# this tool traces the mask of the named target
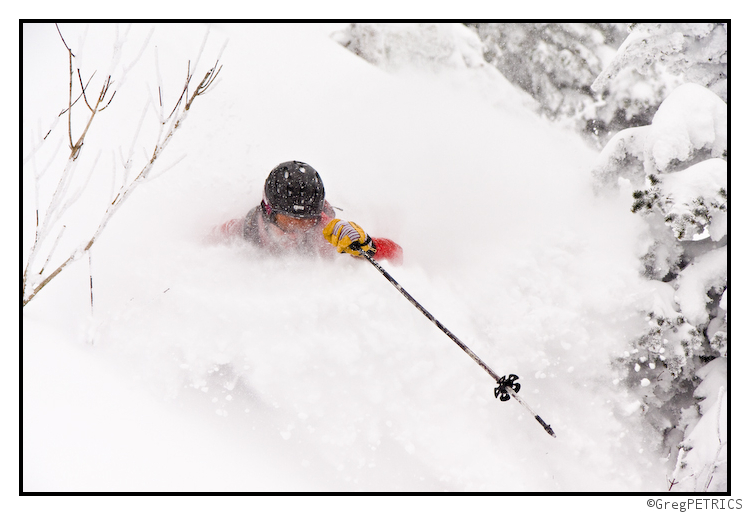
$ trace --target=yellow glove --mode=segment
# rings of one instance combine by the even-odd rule
[[[361,253],[366,253],[371,256],[375,254],[376,250],[374,243],[361,227],[354,223],[345,221],[338,219],[333,219],[323,228],[323,235],[327,241],[333,245],[339,253],[345,252],[358,257]]]

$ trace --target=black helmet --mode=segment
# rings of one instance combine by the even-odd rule
[[[297,218],[308,218],[320,216],[323,210],[325,198],[325,190],[321,179],[317,171],[308,164],[298,161],[288,161],[280,164],[271,171],[265,183],[263,203],[267,215],[274,213],[279,213]]]

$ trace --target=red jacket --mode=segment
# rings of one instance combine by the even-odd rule
[[[274,253],[282,253],[290,251],[297,251],[313,253],[320,255],[336,255],[336,249],[323,237],[322,230],[335,215],[327,200],[320,220],[313,229],[304,233],[285,233],[268,219],[259,206],[250,211],[244,219],[233,219],[213,228],[205,240],[210,243],[217,243],[228,242],[236,238],[242,238]],[[403,251],[401,247],[390,239],[371,237],[376,247],[376,253],[374,257],[381,260],[388,260],[395,264],[401,264],[403,260]]]

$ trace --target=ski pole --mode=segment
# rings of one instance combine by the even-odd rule
[[[552,438],[556,436],[550,425],[546,424],[518,394],[521,384],[516,382],[518,376],[514,374],[500,377],[465,344],[430,313],[415,299],[372,257],[364,252],[360,251],[360,255],[364,256],[379,272],[421,312],[473,359],[477,363],[497,382],[498,386],[494,389],[495,397],[499,397],[501,401],[507,401],[512,397],[531,413],[537,421]]]

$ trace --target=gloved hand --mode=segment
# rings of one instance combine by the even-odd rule
[[[338,219],[333,219],[323,228],[323,235],[327,241],[333,245],[339,253],[345,252],[357,256],[361,253],[365,253],[371,256],[375,254],[376,248],[374,243],[361,227],[354,223],[345,221]]]

